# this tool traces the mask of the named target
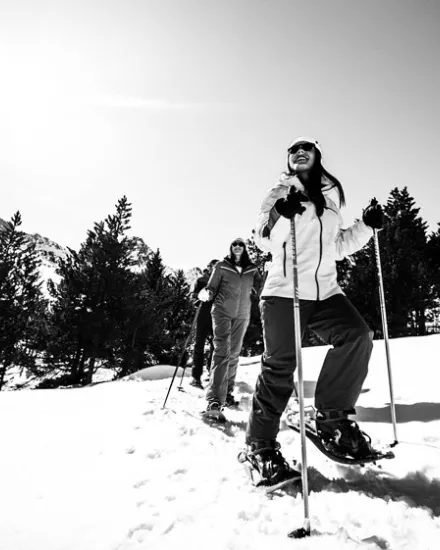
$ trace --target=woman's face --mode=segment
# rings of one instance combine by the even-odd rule
[[[240,258],[243,253],[244,249],[244,243],[240,241],[234,241],[231,245],[231,247],[232,253]]]
[[[314,145],[310,143],[300,143],[295,145],[289,149],[289,155],[288,159],[290,168],[296,173],[305,173],[309,172],[312,168],[315,162],[316,158],[316,151]]]

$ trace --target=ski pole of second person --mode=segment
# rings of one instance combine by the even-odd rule
[[[185,356],[190,339],[192,335],[197,322],[202,304],[201,301],[198,306],[189,332],[184,344],[181,354],[180,359],[180,364],[182,361]],[[182,372],[180,383],[178,387],[179,391],[183,389],[183,381],[186,369],[186,360]]]
[[[182,360],[185,354],[185,352],[192,334],[201,308],[201,304],[199,304],[195,314],[187,337],[184,343],[182,350],[178,359],[168,391],[162,408],[165,408],[169,395],[177,373],[178,369],[181,365]],[[181,389],[183,379],[185,372],[185,368],[184,366],[181,382],[179,389]]]
[[[389,346],[388,327],[386,311],[385,297],[381,264],[379,244],[378,231],[374,228],[374,244],[377,270],[378,274],[379,290],[382,325],[386,354],[388,375],[390,396],[390,403],[392,423],[393,425],[394,441],[393,446],[398,443],[397,432],[397,425],[395,408],[393,386],[390,351]]]

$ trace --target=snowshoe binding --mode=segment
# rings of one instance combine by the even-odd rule
[[[267,494],[275,491],[287,485],[301,480],[301,472],[291,467],[280,452],[280,444],[272,440],[256,440],[246,445],[246,449],[239,453],[238,458],[239,462],[244,464],[252,483],[256,487],[260,487],[264,488]]]
[[[365,432],[361,431],[356,421],[348,419],[348,414],[356,414],[354,409],[343,411],[332,410],[319,410],[314,414],[305,414],[305,430],[307,438],[324,454],[333,461],[343,464],[362,465],[368,463],[372,463],[385,458],[389,459],[394,458],[394,454],[388,449],[376,449],[372,447],[370,438]],[[300,434],[300,417],[299,412],[289,412],[287,416],[287,426]]]
[[[209,402],[206,410],[201,413],[202,418],[206,421],[211,422],[219,423],[223,423],[228,422],[222,411],[222,407],[218,401]]]
[[[230,408],[238,408],[239,405],[239,401],[235,399],[235,398],[232,393],[228,393],[225,402],[225,407]]]

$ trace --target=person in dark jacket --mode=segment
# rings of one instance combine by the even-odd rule
[[[196,331],[193,356],[192,377],[190,385],[198,388],[203,389],[201,378],[203,371],[204,356],[206,339],[208,339],[210,346],[210,353],[207,366],[208,372],[209,370],[213,352],[212,323],[211,312],[212,302],[200,302],[196,324]],[[213,269],[218,260],[212,260],[204,271],[202,276],[197,279],[192,293],[193,299],[198,300],[198,296],[201,290],[206,287]]]
[[[231,243],[229,255],[217,263],[206,287],[199,294],[199,298],[203,301],[213,301],[211,313],[213,322],[214,344],[214,352],[211,365],[209,385],[207,389],[206,397],[208,404],[204,415],[215,418],[219,417],[224,406],[234,406],[238,404],[235,400],[233,393],[240,352],[245,334],[250,321],[251,303],[251,294],[258,291],[260,277],[256,266],[250,261],[244,239],[238,238]]]

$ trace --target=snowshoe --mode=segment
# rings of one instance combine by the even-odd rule
[[[372,447],[370,437],[360,430],[356,422],[347,418],[347,414],[353,414],[355,410],[350,411],[317,411],[315,417],[310,414],[305,414],[305,430],[306,436],[325,456],[338,463],[349,465],[362,465],[368,463],[374,463],[379,460],[394,458],[394,453],[387,448],[377,449]],[[300,434],[300,413],[291,411],[287,415],[286,422],[289,427]]]
[[[215,401],[209,402],[206,410],[202,411],[201,415],[204,420],[219,423],[225,423],[227,420],[222,411],[222,408],[219,402]]]
[[[246,449],[239,453],[238,458],[239,462],[244,464],[252,483],[256,487],[260,487],[264,488],[266,493],[270,493],[287,485],[301,480],[301,472],[291,467],[280,452],[280,444],[275,441],[257,440],[246,446]]]
[[[239,401],[235,399],[235,398],[232,394],[228,394],[225,401],[225,407],[230,408],[238,408],[239,405]]]

